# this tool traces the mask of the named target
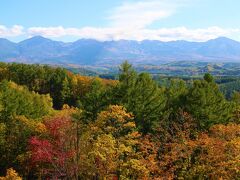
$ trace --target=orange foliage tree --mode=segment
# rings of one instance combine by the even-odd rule
[[[215,125],[210,128],[208,132],[202,132],[197,135],[194,135],[190,132],[194,129],[186,124],[185,128],[177,132],[175,137],[168,143],[165,144],[163,148],[165,152],[162,152],[160,156],[160,161],[159,168],[163,178],[168,178],[172,179],[176,178],[193,179],[202,179],[206,178],[213,179],[238,179],[240,176],[240,125],[234,124],[229,124],[227,125]]]

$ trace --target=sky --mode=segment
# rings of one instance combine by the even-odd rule
[[[6,38],[12,41],[18,42],[31,37],[40,35],[51,39],[69,42],[84,38],[102,41],[119,40],[135,40],[139,41],[146,40],[151,40],[172,41],[179,40],[196,41],[200,42],[224,36],[235,40],[240,41],[240,0],[0,0],[0,38]]]

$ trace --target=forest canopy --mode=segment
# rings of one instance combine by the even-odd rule
[[[171,80],[168,85],[160,85],[149,73],[138,73],[128,62],[124,62],[119,68],[118,80],[113,80],[84,76],[70,72],[63,68],[40,65],[33,65],[10,63],[0,63],[0,171],[1,179],[95,179],[240,179],[240,93],[235,91],[231,98],[226,98],[211,74],[207,74],[201,79],[196,79],[190,83],[178,78]]]

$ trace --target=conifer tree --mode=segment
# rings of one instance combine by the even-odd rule
[[[135,120],[139,129],[144,133],[152,132],[157,125],[158,125],[162,115],[162,111],[165,105],[165,100],[164,93],[163,89],[160,89],[157,84],[152,78],[149,74],[145,73],[138,74],[133,70],[132,66],[125,62],[121,65],[120,70],[119,80],[120,82],[118,88],[116,99],[118,99],[118,103],[124,106],[127,110],[135,115]]]
[[[107,89],[98,79],[94,79],[91,84],[91,86],[89,92],[83,97],[82,102],[82,107],[85,111],[85,121],[94,121],[96,118],[98,113],[102,110],[109,105],[107,94]]]
[[[223,123],[227,123],[231,118],[233,109],[230,103],[226,101],[223,95],[220,91],[218,85],[214,82],[212,77],[209,74],[204,76],[204,80],[198,80],[194,81],[193,87],[191,87],[187,96],[187,100],[186,107],[187,111],[190,112],[193,116],[198,122],[199,127],[202,129],[207,129],[211,126],[215,124]]]

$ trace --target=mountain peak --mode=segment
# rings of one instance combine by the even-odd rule
[[[232,40],[232,39],[222,36],[219,37],[214,40]]]
[[[36,40],[51,40],[49,39],[48,39],[42,36],[34,36],[29,39]]]
[[[0,38],[0,42],[4,43],[2,42],[7,43],[15,44],[15,43],[5,38]]]
[[[35,45],[35,43],[39,44],[40,43],[51,42],[52,40],[46,38],[41,36],[34,36],[30,38],[22,41],[18,44],[25,44],[34,43]]]
[[[235,42],[239,43],[239,42],[229,38],[225,37],[218,37],[218,38],[210,40],[208,42],[212,41],[221,42],[234,42],[237,43]]]

